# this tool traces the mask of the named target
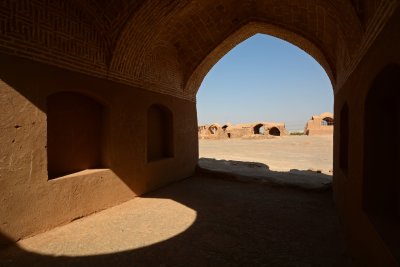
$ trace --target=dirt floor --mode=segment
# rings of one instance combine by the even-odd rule
[[[35,236],[18,242],[9,248],[0,252],[0,266],[221,266],[351,266],[351,261],[347,255],[330,190],[316,191],[297,189],[287,186],[273,186],[269,184],[228,180],[219,177],[220,170],[206,174],[202,173],[171,185],[152,193]],[[246,175],[246,181],[253,181],[248,177],[255,173],[263,179],[264,172],[268,168],[267,176],[273,174],[276,181],[293,177],[292,169],[306,170],[319,168],[328,174],[332,167],[332,137],[291,136],[265,140],[248,140],[200,141],[200,157],[226,159],[231,161],[215,161],[207,159],[204,167],[226,170],[226,165],[231,173],[237,169]],[[240,164],[231,160],[245,161],[244,167]],[[265,163],[261,164],[245,163],[248,161]],[[289,175],[282,178],[285,173]]]
[[[290,171],[291,169],[306,170],[320,170],[324,173],[331,174],[333,162],[333,135],[327,135],[323,136],[290,136],[278,137],[271,139],[263,139],[259,140],[253,139],[235,139],[213,140],[199,140],[199,157],[241,161],[258,162],[268,165],[270,170],[277,171]]]
[[[126,203],[19,242],[15,246],[0,254],[0,266],[326,266],[349,266],[349,259],[346,255],[344,245],[330,192],[309,192],[285,188],[277,188],[196,176],[174,184],[143,197],[134,199]]]

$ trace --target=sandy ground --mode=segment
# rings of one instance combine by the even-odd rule
[[[199,140],[199,157],[252,162],[259,162],[268,165],[270,170],[277,171],[290,171],[291,169],[306,170],[320,170],[324,173],[331,174],[333,163],[333,135],[326,136],[292,136],[278,137],[271,139],[258,140],[250,139],[246,140],[242,139],[208,140]]]
[[[346,255],[344,245],[330,192],[308,192],[285,188],[277,188],[249,183],[247,184],[198,176],[184,180],[152,193],[90,216],[19,242],[8,250],[0,253],[0,266],[325,266],[349,266],[349,259]]]

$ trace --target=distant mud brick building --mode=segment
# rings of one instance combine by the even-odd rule
[[[263,122],[259,122],[257,123],[250,123],[234,125],[228,123],[222,126],[222,128],[219,124],[215,124],[200,126],[198,128],[198,133],[199,139],[213,139],[246,138],[255,139],[270,138],[274,136],[284,136],[289,134],[285,127],[285,123]]]
[[[89,0],[1,0],[0,8],[0,247],[75,219],[115,205],[194,174],[198,160],[198,135],[196,95],[205,76],[214,65],[235,46],[257,33],[268,34],[286,40],[307,52],[324,68],[333,86],[335,127],[334,134],[333,194],[352,260],[356,266],[400,266],[400,206],[399,202],[400,114],[400,0],[325,0],[313,1],[299,0],[283,1],[261,0],[240,1],[222,0],[183,1],[139,0]],[[247,132],[263,132],[250,127]],[[234,137],[235,131],[225,130]],[[270,134],[279,134],[275,129]],[[380,127],[377,134],[377,121]]]
[[[224,128],[222,128],[219,124],[215,123],[215,124],[200,126],[198,128],[198,135],[200,139],[222,139],[226,137],[226,132],[225,134],[226,127]]]
[[[328,112],[326,112],[319,115],[315,115],[307,122],[305,127],[304,132],[307,135],[322,135],[333,134],[334,127],[334,121],[333,114]]]

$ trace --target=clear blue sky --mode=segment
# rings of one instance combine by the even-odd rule
[[[222,58],[210,71],[205,78],[197,95],[198,119],[199,125],[208,124],[216,122],[222,124],[229,122],[234,124],[239,123],[262,121],[268,121],[285,122],[288,130],[303,130],[306,122],[313,115],[333,111],[333,90],[329,79],[323,68],[309,55],[299,48],[283,40],[265,34],[257,34],[238,45]]]

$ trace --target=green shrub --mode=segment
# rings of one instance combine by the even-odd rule
[[[302,131],[298,131],[296,132],[290,132],[290,135],[298,135],[298,136],[306,134]]]

